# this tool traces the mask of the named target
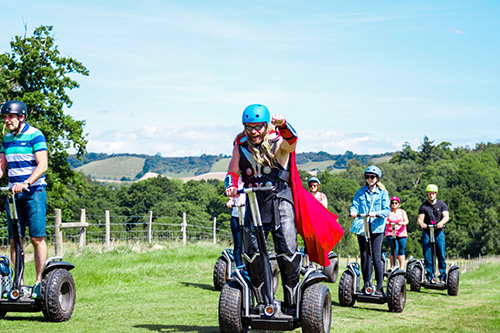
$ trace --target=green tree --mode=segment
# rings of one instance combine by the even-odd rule
[[[81,63],[72,58],[61,56],[54,38],[51,34],[53,26],[42,26],[35,29],[32,36],[15,36],[10,43],[11,52],[0,55],[0,98],[2,103],[9,100],[20,100],[24,102],[28,109],[27,121],[42,131],[47,139],[49,159],[49,169],[47,173],[48,190],[58,198],[63,197],[65,192],[65,184],[79,179],[70,168],[67,159],[69,155],[67,150],[71,148],[76,151],[77,156],[81,157],[85,153],[87,141],[83,132],[85,122],[76,120],[64,113],[64,109],[72,106],[72,101],[67,94],[67,90],[71,90],[80,86],[70,75],[79,74],[87,76],[89,72]]]

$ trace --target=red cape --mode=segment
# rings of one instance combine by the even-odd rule
[[[308,191],[303,187],[296,163],[295,152],[292,152],[290,161],[291,179],[291,183],[295,205],[296,221],[296,226],[297,230],[304,240],[310,260],[326,267],[331,263],[327,255],[344,235],[344,231],[337,221],[338,216],[327,209]]]

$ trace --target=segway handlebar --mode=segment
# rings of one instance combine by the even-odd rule
[[[266,186],[264,187],[258,187],[244,188],[237,191],[238,194],[254,192],[261,192],[268,191],[272,191],[276,188],[273,186]]]
[[[0,187],[0,192],[11,192],[12,190],[12,188],[10,187]],[[29,189],[25,189],[27,188],[23,189],[23,191],[28,191],[29,193]]]
[[[358,214],[354,217],[369,217],[369,214]],[[376,217],[380,217],[382,216],[378,214],[376,215],[374,216]],[[348,217],[352,217],[349,213]]]

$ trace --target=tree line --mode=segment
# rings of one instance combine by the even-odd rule
[[[49,158],[49,170],[47,174],[49,212],[60,207],[65,221],[76,219],[83,207],[91,215],[102,215],[104,210],[110,210],[111,214],[129,216],[126,228],[134,228],[141,216],[152,210],[156,216],[179,216],[184,212],[188,213],[190,218],[209,223],[216,216],[221,228],[229,228],[230,211],[224,205],[227,199],[223,196],[224,188],[223,183],[216,180],[183,182],[178,179],[169,179],[161,176],[117,188],[95,182],[70,168],[68,149],[76,150],[76,158],[85,157],[87,142],[83,130],[86,121],[74,119],[63,111],[73,104],[66,91],[79,87],[75,74],[90,75],[84,65],[73,58],[61,56],[52,34],[53,26],[40,26],[34,30],[33,35],[15,36],[10,44],[11,51],[0,55],[0,103],[14,99],[24,101],[28,108],[28,122],[43,131],[47,139]],[[416,223],[419,205],[426,199],[425,188],[430,182],[439,186],[438,198],[446,202],[450,210],[450,221],[446,226],[447,253],[453,256],[457,255],[500,254],[500,226],[499,222],[500,206],[500,143],[481,143],[472,148],[452,148],[449,142],[435,143],[425,136],[423,141],[416,151],[407,143],[389,161],[378,165],[383,171],[382,182],[386,185],[390,196],[399,195],[410,220],[407,254],[421,257],[420,231]],[[364,184],[363,173],[370,161],[356,159],[357,155],[351,152],[349,156],[343,155],[338,167],[345,170],[332,172],[325,171],[317,176],[321,182],[321,191],[327,194],[329,201],[329,209],[337,214],[346,234],[334,250],[344,255],[354,255],[358,253],[356,238],[349,231],[352,220],[347,216],[352,199],[358,188]],[[311,175],[301,170],[304,185]],[[156,167],[154,158],[147,164],[147,168]],[[180,165],[194,163],[192,159],[186,158]],[[206,169],[206,164],[202,164],[199,171]],[[168,168],[161,162],[159,167]],[[0,182],[6,183],[5,176]],[[103,156],[93,156],[97,159]]]

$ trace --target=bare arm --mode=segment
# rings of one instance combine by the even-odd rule
[[[404,225],[408,225],[409,222],[407,214],[405,210],[403,210],[403,222],[399,224]]]
[[[37,166],[33,172],[26,181],[32,184],[38,180],[47,171],[48,167],[48,155],[47,150],[35,152],[35,156],[37,164]],[[12,187],[12,193],[21,193],[24,189],[29,188],[28,184],[24,183],[16,184]]]
[[[426,229],[427,227],[424,223],[425,214],[419,214],[417,220],[417,222],[422,229]]]
[[[7,160],[4,153],[1,153],[0,156],[0,178],[3,177],[4,174],[7,166]]]
[[[442,228],[449,220],[449,211],[443,211],[442,214],[442,218],[440,222],[437,225],[438,228]]]
[[[233,148],[233,153],[228,168],[228,173],[233,173],[239,175],[240,172],[239,165],[240,156],[238,146],[236,143]],[[237,195],[237,187],[228,187],[225,192],[228,197],[236,197]]]

